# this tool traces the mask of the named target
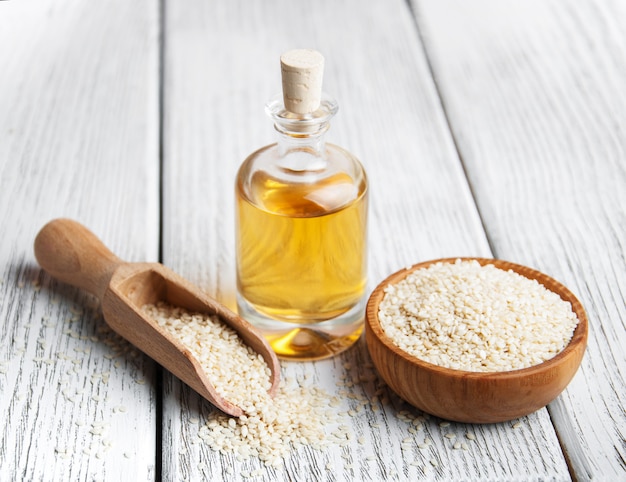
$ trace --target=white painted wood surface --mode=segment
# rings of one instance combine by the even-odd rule
[[[106,331],[96,300],[75,289],[58,284],[40,272],[33,254],[33,240],[39,228],[53,217],[73,217],[89,226],[119,255],[130,260],[156,259],[158,252],[158,11],[155,2],[43,2],[0,1],[0,218],[3,229],[0,238],[0,480],[154,480],[156,469],[156,372],[154,364]]]
[[[0,480],[239,480],[259,469],[257,480],[570,480],[565,451],[576,479],[625,479],[624,341],[626,267],[624,263],[626,134],[624,6],[616,0],[533,2],[413,0],[412,11],[404,1],[321,0],[312,5],[285,0],[165,2],[162,20],[158,2],[0,1],[0,215],[6,230],[0,241],[0,415],[5,422],[0,440]],[[284,374],[318,384],[345,399],[340,411],[356,411],[347,421],[354,435],[348,446],[322,452],[300,449],[278,471],[213,452],[195,437],[213,407],[166,373],[161,388],[155,364],[129,348],[104,332],[95,300],[45,277],[35,265],[31,243],[39,227],[55,216],[69,216],[86,224],[124,259],[157,261],[162,229],[162,262],[234,307],[234,176],[245,156],[273,140],[273,128],[262,107],[280,87],[279,54],[293,47],[316,47],[326,55],[325,89],[339,100],[340,109],[328,137],[362,159],[371,179],[370,288],[394,270],[425,259],[458,255],[495,256],[533,266],[561,280],[580,296],[590,315],[592,334],[583,367],[563,396],[550,407],[510,424],[482,425],[445,424],[430,418],[415,435],[402,416],[419,414],[383,389],[369,366],[364,341],[338,358],[316,363],[284,363]],[[163,19],[163,133],[159,139],[159,29]],[[159,140],[163,142],[163,190],[159,192]],[[375,411],[377,392],[389,401]],[[369,401],[364,411],[348,394]],[[98,434],[100,421],[110,423],[107,435]],[[456,441],[467,444],[467,450],[453,448]],[[433,445],[418,448],[429,437]]]
[[[626,32],[626,5],[619,1],[546,2],[530,1],[506,6],[496,0],[464,1],[414,0],[414,4],[428,54],[461,156],[495,255],[538,268],[565,283],[579,296],[589,315],[590,330],[589,348],[581,369],[564,394],[549,409],[557,431],[578,480],[623,480],[626,476],[625,348],[626,344],[626,136]]]

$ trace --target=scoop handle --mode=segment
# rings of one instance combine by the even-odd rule
[[[88,291],[102,300],[114,272],[124,262],[116,256],[89,230],[78,222],[64,218],[59,218],[51,221],[42,228],[35,239],[34,245],[35,257],[43,269],[56,279]]]

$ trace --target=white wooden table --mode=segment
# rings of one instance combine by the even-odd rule
[[[626,356],[626,4],[620,0],[476,0],[403,0],[235,1],[113,0],[106,2],[0,0],[0,421],[0,480],[241,480],[262,468],[254,480],[591,480],[626,480]],[[430,418],[416,434],[403,417],[420,415],[391,394],[380,412],[368,405],[348,420],[353,436],[348,447],[294,452],[282,470],[265,470],[261,464],[215,453],[197,440],[197,432],[212,407],[157,365],[106,331],[96,299],[50,279],[36,265],[31,244],[40,227],[54,217],[71,217],[87,225],[117,254],[128,261],[161,261],[228,305],[234,306],[233,185],[237,166],[251,151],[273,141],[272,125],[263,112],[264,102],[280,88],[278,56],[293,47],[314,47],[327,56],[325,89],[341,103],[328,139],[355,152],[368,170],[371,182],[370,289],[396,269],[424,260],[452,256],[491,256],[531,266],[559,279],[578,295],[589,314],[591,339],[581,368],[565,392],[547,408],[513,422],[491,425],[463,425]],[[364,341],[336,359],[313,363],[284,363],[285,375],[305,378],[346,399],[340,411],[357,408],[359,396],[371,403],[379,382],[372,379]]]

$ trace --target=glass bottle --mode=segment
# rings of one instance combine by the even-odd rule
[[[256,151],[245,160],[238,173],[236,183],[236,216],[237,298],[240,315],[259,328],[279,356],[286,359],[311,360],[332,356],[351,346],[360,336],[363,325],[367,268],[367,226],[368,194],[366,174],[358,160],[346,150],[324,141],[330,120],[336,114],[338,107],[334,99],[320,92],[324,58],[317,51],[296,49],[280,56],[284,92],[266,103],[266,111],[275,123],[277,142]]]

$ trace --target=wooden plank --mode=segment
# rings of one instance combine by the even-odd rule
[[[396,269],[423,260],[454,255],[490,256],[490,251],[448,128],[410,12],[405,2],[320,1],[312,8],[302,3],[277,0],[260,4],[236,1],[167,3],[165,16],[164,151],[164,262],[224,302],[234,307],[234,181],[237,167],[250,152],[273,141],[272,126],[262,110],[266,100],[280,89],[279,54],[293,47],[317,47],[327,57],[325,89],[339,100],[340,110],[327,138],[349,149],[362,160],[371,178],[370,288]],[[323,480],[414,480],[420,477],[445,480],[474,479],[513,480],[523,474],[532,479],[568,480],[570,476],[546,409],[524,418],[516,430],[511,424],[474,426],[427,419],[415,434],[403,416],[419,416],[381,386],[372,369],[363,339],[357,346],[337,358],[315,363],[283,363],[284,375],[312,381],[343,400],[340,412],[355,411],[347,420],[352,436],[346,448],[336,446],[324,452],[302,449],[293,453],[282,470],[266,469],[256,460],[240,462],[233,456],[214,453],[196,437],[212,408],[174,379],[165,379],[163,443],[163,476],[168,479],[237,480],[258,470],[262,479]],[[372,409],[378,397],[387,400],[379,411]],[[356,412],[361,396],[368,409]],[[458,440],[468,450],[453,448]],[[432,439],[432,444],[422,449],[425,439]]]
[[[626,115],[626,35],[622,26],[626,23],[626,9],[623,2],[607,0],[571,2],[508,2],[484,0],[478,2],[414,0],[416,13],[442,99],[491,243],[497,256],[538,268],[570,286],[585,306],[590,319],[590,340],[583,366],[565,393],[549,409],[577,480],[616,480],[626,478],[626,415],[624,411],[626,360],[622,352],[626,342],[624,211],[626,204],[625,135]]]
[[[0,26],[0,219],[4,228],[0,241],[0,413],[3,427],[0,433],[0,480],[143,480],[155,478],[156,414],[155,365],[105,329],[97,300],[74,289],[54,282],[37,267],[32,248],[37,230],[53,217],[68,216],[85,223],[119,255],[129,260],[156,259],[158,252],[158,11],[156,1],[90,3],[62,1],[52,3],[34,0],[30,2],[0,2]]]

